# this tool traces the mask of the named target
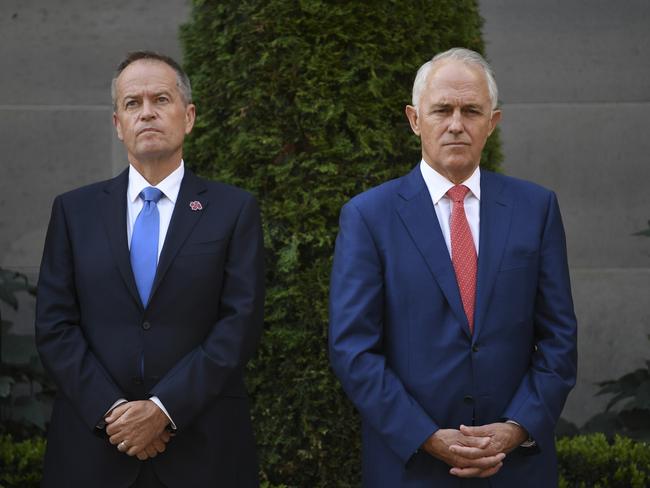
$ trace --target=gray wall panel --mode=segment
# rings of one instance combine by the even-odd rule
[[[485,26],[488,56],[495,66],[497,79],[502,90],[501,99],[506,103],[520,102],[595,101],[650,101],[648,82],[650,75],[649,53],[650,49],[650,8],[647,0],[482,0],[479,9],[487,22]]]
[[[71,109],[43,110],[39,108],[27,109],[0,109],[0,146],[11,157],[3,161],[3,177],[0,181],[0,211],[2,227],[8,231],[0,233],[0,264],[13,269],[37,267],[40,261],[44,234],[49,218],[52,200],[58,194],[84,184],[110,177],[113,169],[106,162],[111,147],[110,116],[111,112],[108,107],[92,110]]]
[[[650,215],[650,195],[634,184],[650,180],[650,165],[647,158],[650,153],[650,138],[648,134],[647,112],[650,104],[549,104],[519,104],[503,106],[502,137],[506,158],[503,168],[506,174],[534,181],[557,191],[563,211],[572,267],[650,267],[650,240],[631,236],[633,232],[645,228]]]
[[[6,73],[12,73],[12,77],[3,77],[0,104],[110,104],[110,80],[114,68],[128,51],[139,49],[152,49],[161,51],[180,59],[181,53],[178,41],[178,27],[189,15],[189,0],[158,0],[154,2],[142,0],[120,0],[107,2],[98,0],[3,0],[0,9],[0,60]]]
[[[579,382],[567,401],[563,416],[580,425],[593,415],[603,411],[611,396],[594,396],[598,389],[596,383],[604,380],[615,379],[637,368],[645,367],[650,347],[650,342],[647,337],[650,332],[650,307],[648,307],[648,290],[650,290],[650,269],[573,269],[572,276],[576,312],[580,319],[579,340]]]

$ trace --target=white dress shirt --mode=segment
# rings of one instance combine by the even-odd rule
[[[163,194],[157,205],[159,216],[158,260],[159,259],[169,226],[184,174],[184,161],[180,160],[179,167],[154,187],[160,190]],[[127,195],[127,235],[128,245],[130,250],[133,228],[138,215],[142,209],[144,203],[140,196],[141,191],[145,188],[152,186],[131,164],[129,168]],[[169,418],[172,428],[176,430],[176,426],[163,404],[157,396],[149,397],[165,414]],[[117,400],[109,410],[109,412],[117,406],[128,401],[122,398]]]
[[[452,209],[452,201],[445,193],[456,185],[436,171],[423,160],[420,162],[420,169],[426,185],[430,194],[442,233],[449,252],[451,256],[450,218]],[[480,169],[477,167],[470,177],[461,183],[470,190],[466,195],[464,201],[464,206],[465,212],[478,256],[479,248],[480,208]]]
[[[184,174],[184,163],[182,159],[179,166],[169,175],[154,187],[161,191],[163,195],[157,204],[160,219],[158,249],[158,258],[159,258],[169,226],[176,201]],[[131,164],[130,164],[127,193],[127,236],[129,248],[130,249],[132,235],[135,222],[143,206],[143,201],[139,196],[143,189],[152,186]]]

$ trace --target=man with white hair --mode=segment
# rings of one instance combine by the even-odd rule
[[[556,487],[557,469],[553,430],[576,376],[576,322],[572,303],[563,227],[555,194],[535,184],[479,169],[482,150],[502,115],[497,107],[498,91],[491,68],[478,53],[457,47],[438,55],[419,69],[413,88],[413,101],[405,110],[413,132],[421,138],[422,160],[408,175],[386,183],[353,198],[342,208],[331,281],[330,304],[330,355],[333,368],[362,417],[364,487]]]

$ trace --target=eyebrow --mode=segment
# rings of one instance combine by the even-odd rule
[[[444,109],[454,107],[455,105],[451,103],[445,102],[438,102],[430,105],[430,109]],[[482,110],[481,104],[472,102],[472,103],[463,104],[459,107],[462,109],[475,109]]]
[[[171,91],[164,89],[159,91],[155,92],[150,96],[155,97],[157,97],[163,95],[170,96],[168,97],[173,98],[173,95]],[[127,92],[127,93],[123,95],[122,100],[142,98],[142,94],[140,93],[134,94],[136,93],[131,93]]]

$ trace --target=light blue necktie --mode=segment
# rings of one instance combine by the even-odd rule
[[[146,307],[149,299],[155,275],[157,263],[160,219],[157,204],[163,194],[159,189],[152,187],[146,187],[139,195],[144,201],[143,207],[138,215],[134,225],[131,242],[130,255],[132,268],[142,304]]]

